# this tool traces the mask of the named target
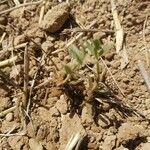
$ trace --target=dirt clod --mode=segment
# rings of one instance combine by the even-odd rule
[[[64,3],[61,3],[54,7],[45,14],[44,19],[41,24],[40,27],[45,30],[49,32],[53,33],[59,30],[63,25],[69,16],[69,8],[68,4]]]

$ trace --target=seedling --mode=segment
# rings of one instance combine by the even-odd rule
[[[104,52],[102,46],[101,48],[101,44],[99,40],[89,40],[80,48],[79,48],[75,45],[71,45],[69,48],[69,52],[71,56],[72,60],[72,61],[64,66],[65,72],[68,76],[68,74],[72,75],[74,73],[84,64],[84,60],[87,54],[88,56],[89,54],[89,53],[94,57],[95,61],[96,68],[95,79],[97,83],[99,83],[100,75],[100,69],[99,58],[103,53]]]

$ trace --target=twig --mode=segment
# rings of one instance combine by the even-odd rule
[[[76,28],[74,29],[66,29],[62,32],[64,33],[73,32],[73,33],[78,32],[103,32],[110,33],[114,33],[114,31],[112,30],[96,29],[84,29],[80,28]]]
[[[23,131],[19,133],[9,134],[0,134],[0,136],[10,137],[11,136],[24,136],[26,133],[26,131]]]
[[[2,0],[0,3],[1,4],[2,4],[8,1],[9,0]]]
[[[0,67],[4,67],[4,66],[12,64],[14,62],[19,60],[19,56],[15,56],[11,58],[0,62]]]
[[[67,43],[66,46],[67,48],[73,43],[81,37],[84,33],[82,33],[84,32],[80,33]],[[93,21],[90,25],[85,28],[89,29],[96,24],[96,21]]]
[[[28,89],[29,75],[29,64],[28,49],[26,45],[24,55],[24,91],[23,104],[24,110],[26,108],[28,99]]]
[[[43,19],[44,15],[45,5],[46,1],[44,0],[42,4],[41,10],[40,11],[39,24],[40,25]]]
[[[11,112],[15,110],[16,108],[16,106],[14,106],[6,110],[4,110],[4,111],[0,113],[0,117],[2,117]]]
[[[139,60],[138,62],[138,66],[141,74],[147,86],[149,92],[150,94],[150,79],[147,72],[144,67],[144,64]]]
[[[115,79],[110,70],[107,66],[102,57],[100,57],[101,60],[104,65],[112,78],[114,81],[114,82],[120,91],[123,96],[125,96],[124,92],[122,90]]]
[[[148,16],[148,14],[147,14],[144,22],[143,29],[143,42],[145,47],[146,53],[145,51],[146,59],[147,66],[148,68],[150,64],[149,57],[149,53],[146,40],[145,35],[145,30],[147,22]]]
[[[44,53],[40,60],[37,71],[36,72],[32,81],[29,93],[29,97],[26,111],[28,115],[29,112],[29,109],[30,107],[32,94],[33,88],[34,87],[36,78],[40,68],[45,56],[45,55]]]
[[[9,47],[8,50],[11,51],[15,48],[16,49],[22,48],[26,47],[27,43],[28,42],[17,45],[13,47]]]
[[[116,50],[117,54],[123,47],[124,37],[124,32],[122,28],[119,20],[118,13],[116,8],[116,4],[115,4],[114,0],[111,0],[111,5],[112,13],[115,25],[116,31]]]
[[[0,40],[0,45],[2,43],[6,35],[6,32],[4,32]]]
[[[16,5],[20,5],[20,4],[19,0],[13,0],[15,4]]]
[[[47,80],[40,84],[35,87],[34,89],[38,89],[42,87],[43,86],[47,85],[49,83],[51,83],[49,82],[53,79],[52,78],[48,78]]]
[[[21,4],[6,10],[0,12],[0,15],[7,13],[8,13],[14,10],[22,7],[28,6],[31,5],[29,6],[34,5],[38,5],[39,4],[44,0],[40,0],[40,1],[28,3]]]

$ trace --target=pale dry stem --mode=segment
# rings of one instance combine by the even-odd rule
[[[0,115],[0,117],[2,117],[9,113],[13,111],[15,111],[16,107],[17,106],[14,106],[10,108],[1,112]]]
[[[119,90],[124,97],[125,95],[121,88],[118,84],[116,80],[112,74],[110,70],[107,66],[102,57],[100,57],[100,58],[102,62],[106,68],[108,72],[114,81],[114,82]]]
[[[19,60],[19,56],[15,56],[11,58],[0,62],[0,67],[4,67],[4,66],[12,64],[17,61]]]
[[[147,66],[148,68],[150,65],[149,56],[149,52],[146,40],[145,35],[145,30],[147,22],[148,16],[148,14],[147,14],[144,22],[143,29],[143,41],[145,49],[145,53]]]
[[[29,6],[33,5],[37,5],[41,3],[42,3],[43,0],[40,0],[40,1],[28,3],[21,4],[6,10],[0,12],[0,15],[7,13],[8,13],[14,10],[22,7],[28,6],[31,5]]]
[[[28,99],[28,89],[29,75],[29,62],[28,49],[26,45],[24,55],[24,93],[23,100],[23,104],[24,110],[26,108]]]

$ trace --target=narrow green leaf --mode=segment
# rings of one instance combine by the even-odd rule
[[[73,58],[77,60],[76,61],[80,64],[82,64],[85,57],[85,52],[81,50],[78,49],[77,46],[73,45],[71,45],[70,49],[69,47],[70,51],[70,52]]]
[[[99,40],[98,39],[94,39],[96,40],[93,40],[93,43],[96,50],[97,48],[97,50],[101,48],[101,45]]]
[[[73,71],[72,70],[70,66],[69,65],[65,65],[64,67],[66,74],[72,74]]]

